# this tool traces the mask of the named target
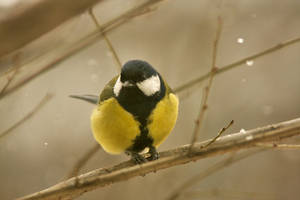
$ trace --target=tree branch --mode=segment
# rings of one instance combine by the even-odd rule
[[[144,176],[149,173],[174,166],[179,165],[213,156],[220,155],[230,152],[233,152],[247,148],[254,147],[256,143],[275,141],[297,135],[300,135],[300,118],[246,131],[246,133],[237,133],[221,137],[207,148],[201,148],[211,140],[198,143],[196,143],[192,152],[188,154],[190,145],[185,145],[171,150],[165,151],[160,153],[160,159],[142,164],[143,165],[135,165],[132,161],[128,161],[109,168],[98,169],[62,182],[42,191],[21,198],[18,200],[28,200],[33,199],[37,200],[44,199],[71,199],[81,195],[86,192],[118,182],[127,180],[137,176]]]
[[[102,29],[101,33],[98,29],[94,31],[80,39],[65,51],[57,57],[45,65],[40,67],[37,71],[31,74],[27,77],[17,82],[12,86],[7,88],[7,90],[0,95],[0,99],[9,94],[15,91],[38,76],[44,73],[53,67],[57,66],[60,63],[66,59],[74,55],[80,51],[95,43],[96,40],[102,39],[103,36],[102,32],[106,33],[129,21],[129,20],[146,12],[152,11],[151,7],[156,5],[161,2],[166,0],[148,0],[143,3],[128,10],[122,14],[111,20],[101,25]],[[22,69],[27,66],[32,62],[37,61],[34,59],[29,62],[24,64],[20,68]]]
[[[300,37],[297,37],[297,38],[289,40],[285,42],[282,42],[272,47],[260,52],[244,58],[237,61],[228,65],[218,68],[219,69],[215,72],[215,75],[221,74],[223,73],[239,66],[246,63],[248,60],[252,60],[267,55],[271,53],[279,50],[283,48],[300,42]],[[179,93],[203,81],[210,77],[210,74],[213,72],[208,72],[208,73],[188,82],[174,89],[175,93]]]
[[[212,60],[211,70],[209,78],[208,84],[205,88],[203,94],[201,102],[200,110],[196,121],[196,125],[194,129],[194,131],[191,142],[191,146],[190,150],[192,150],[193,147],[198,138],[198,137],[201,127],[204,117],[204,115],[208,107],[207,103],[211,86],[212,86],[213,79],[217,68],[216,67],[217,52],[219,40],[221,35],[222,27],[222,21],[220,17],[218,17],[218,22],[216,34],[215,39],[213,43]]]
[[[13,69],[12,74],[7,76],[7,81],[6,83],[0,91],[0,96],[1,96],[10,84],[17,74],[20,67],[20,58],[21,54],[20,52],[16,54],[13,58],[13,63],[15,63],[15,67]]]
[[[98,30],[101,32],[103,37],[106,42],[107,46],[109,50],[112,54],[115,61],[118,67],[118,71],[120,71],[122,67],[122,64],[118,55],[111,42],[106,34],[103,30],[102,26],[101,26],[93,12],[93,10],[91,7],[89,10],[89,13]]]
[[[41,0],[37,1],[24,1],[17,6],[12,8],[3,15],[0,19],[0,38],[1,44],[0,53],[0,57],[13,51],[23,46],[58,26],[67,20],[83,12],[97,3],[104,0],[75,0],[71,1],[67,0]]]
[[[284,144],[268,143],[257,143],[256,145],[257,147],[268,148],[282,149],[291,150],[300,150],[300,144]]]

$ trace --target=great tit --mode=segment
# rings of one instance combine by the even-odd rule
[[[102,146],[105,151],[111,154],[119,154],[123,152],[131,156],[136,163],[142,163],[148,160],[156,160],[159,156],[156,149],[167,137],[172,130],[176,122],[178,113],[178,99],[171,89],[158,72],[147,62],[139,60],[131,60],[124,64],[121,70],[121,73],[108,82],[101,93],[99,97],[92,95],[86,95],[82,96],[74,95],[70,97],[78,98],[98,105],[91,114],[91,126],[94,137],[98,143]],[[138,153],[149,147],[150,157],[146,159]]]

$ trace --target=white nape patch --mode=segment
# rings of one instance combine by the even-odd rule
[[[140,90],[147,96],[150,96],[154,94],[160,90],[160,84],[161,86],[160,80],[158,75],[154,75],[156,76],[151,76],[151,77],[141,82],[138,82],[137,85]]]
[[[120,76],[119,76],[114,86],[113,91],[116,97],[117,96],[118,96],[121,90],[122,86],[122,84],[120,80]]]

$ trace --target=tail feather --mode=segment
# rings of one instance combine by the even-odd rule
[[[86,101],[93,104],[98,104],[99,98],[98,96],[94,95],[69,95],[69,97],[78,99]]]

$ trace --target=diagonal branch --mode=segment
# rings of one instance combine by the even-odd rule
[[[98,30],[101,32],[104,39],[105,40],[109,50],[112,54],[118,66],[118,68],[119,72],[122,67],[122,64],[117,53],[112,44],[107,35],[103,30],[102,26],[101,26],[93,12],[93,10],[91,7],[89,10],[89,13]]]
[[[221,74],[239,66],[246,63],[249,60],[253,60],[269,54],[289,46],[300,42],[300,37],[297,37],[297,38],[282,42],[276,45],[265,50],[247,57],[241,59],[235,62],[225,66],[218,68],[218,69],[215,73],[215,75]],[[186,83],[174,89],[175,93],[179,93],[209,78],[212,72],[208,72],[208,73]]]
[[[17,74],[20,67],[20,61],[21,53],[17,53],[13,58],[13,62],[15,63],[15,66],[12,71],[11,75],[8,75],[7,77],[7,81],[6,83],[0,91],[0,96],[5,92],[7,88],[13,80]]]
[[[0,95],[0,99],[6,95],[10,94],[10,93],[15,91],[38,76],[46,72],[50,69],[56,66],[63,61],[81,51],[93,44],[98,40],[103,38],[103,34],[98,29],[80,39],[73,44],[65,51],[61,53],[55,58],[45,65],[40,67],[36,72],[31,74],[27,77],[19,81],[15,84],[9,87],[5,92]],[[147,1],[136,6],[128,10],[122,14],[111,20],[101,25],[103,33],[107,33],[124,24],[134,18],[142,14],[145,14],[145,12],[149,12],[153,10],[152,7],[166,0],[147,0]],[[20,67],[22,69],[26,67],[36,60],[34,59]]]
[[[189,154],[186,153],[190,150],[190,145],[182,146],[171,150],[160,152],[161,158],[157,160],[145,163],[141,165],[136,165],[130,161],[124,162],[109,168],[98,169],[62,182],[44,190],[18,199],[21,200],[29,200],[33,199],[37,200],[44,199],[71,199],[79,196],[86,192],[118,182],[127,180],[137,176],[144,176],[149,173],[175,166],[202,159],[248,148],[255,147],[255,144],[264,142],[277,141],[281,139],[288,138],[296,135],[300,135],[300,118],[271,125],[246,131],[246,133],[237,133],[221,137],[207,148],[201,148],[210,141],[206,141],[195,144],[193,151]]]
[[[17,5],[13,6],[13,9],[1,9],[0,30],[0,41],[1,39],[0,57],[6,55],[19,48],[38,38],[42,35],[50,31],[64,22],[73,17],[85,11],[90,7],[104,0],[75,0],[71,1],[67,0],[40,0],[36,1],[23,1],[17,2]]]

